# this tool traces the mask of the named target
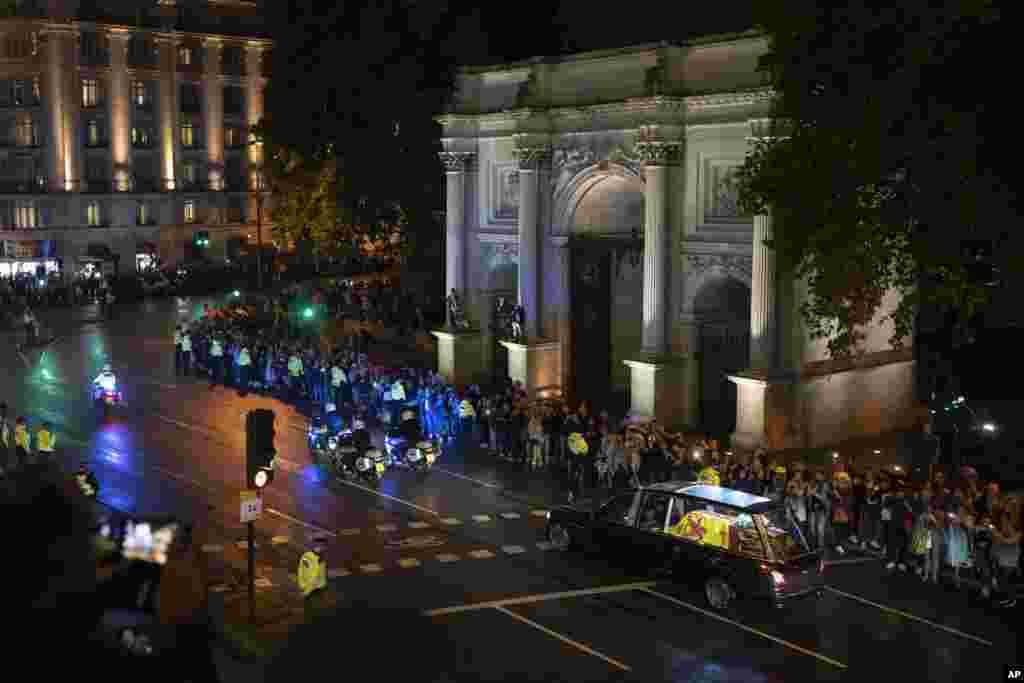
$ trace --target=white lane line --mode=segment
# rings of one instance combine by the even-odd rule
[[[446,517],[440,519],[441,523],[451,526],[459,525],[462,523],[459,519],[452,517]]]
[[[515,545],[507,545],[502,547],[502,551],[507,554],[521,554],[527,551],[523,546]]]
[[[552,550],[554,546],[551,542],[545,541],[535,543],[537,548],[542,551],[548,551]]]
[[[334,532],[296,518],[272,508],[263,508],[267,513],[281,518],[302,526],[311,530],[334,537],[338,536]]]
[[[491,521],[493,519],[488,515],[473,515],[472,518],[474,522],[481,523],[486,523]]]
[[[488,550],[484,549],[469,551],[468,555],[475,559],[490,559],[495,557],[494,553]]]
[[[658,584],[654,582],[635,582],[630,583],[551,593],[529,595],[435,609],[426,611],[422,614],[431,617],[516,605],[528,604],[586,596],[616,593],[647,589]]]
[[[992,642],[980,637],[969,634],[952,627],[929,620],[907,612],[880,604],[856,595],[852,594],[827,586],[826,590],[842,597],[872,606],[885,612],[903,617],[978,643],[987,646],[993,646]]]
[[[414,558],[403,558],[398,560],[398,565],[403,568],[412,568],[419,567],[421,563],[418,559]]]
[[[520,514],[515,512],[504,512],[499,514],[503,519],[510,520],[520,519]]]
[[[537,517],[544,517],[548,514],[548,510],[537,509],[533,509],[530,514]]]
[[[237,542],[236,543],[236,547],[243,550],[248,549],[249,545],[247,540],[242,540]],[[258,543],[254,544],[254,549],[258,549],[260,546]]]
[[[641,591],[715,620],[732,625],[744,631],[761,637],[793,650],[812,657],[841,669],[848,669],[847,665],[827,656],[765,632],[678,599],[674,597],[649,588],[642,588]]]
[[[334,569],[328,569],[328,578],[331,579],[343,578],[351,575],[350,571],[344,568],[338,568]]]
[[[494,609],[536,629],[560,641],[585,653],[594,656],[623,671],[631,671],[631,667],[615,659],[595,650],[580,642],[572,639],[548,628],[534,621],[505,608],[499,606]]]
[[[212,489],[197,481],[188,477],[170,471],[158,466],[151,466],[151,468],[166,476],[173,478],[188,484],[201,490],[212,496],[219,497],[218,493]],[[106,451],[115,455],[117,455],[114,451]]]
[[[382,571],[382,568],[380,564],[372,563],[370,564],[365,564],[360,566],[360,570],[364,573],[378,573]]]
[[[446,553],[436,555],[436,559],[440,562],[445,563],[449,563],[456,562],[460,559],[458,555],[454,554]]]
[[[416,529],[422,529],[429,528],[430,524],[425,522],[419,521],[415,521],[408,524],[409,528]]]
[[[859,564],[874,563],[881,562],[881,558],[871,557],[862,557],[860,558],[849,558],[834,560],[827,560],[823,563],[826,567],[831,566],[854,565]]]
[[[260,578],[256,578],[253,583],[256,588],[269,588],[273,587],[273,583],[267,578],[262,577]]]
[[[434,516],[439,516],[439,513],[433,510],[375,490],[355,483],[350,481],[338,479],[338,482],[351,487],[356,488],[376,496],[384,498]]]
[[[223,584],[217,584],[209,587],[210,592],[222,593],[226,592],[230,589],[227,585]]]
[[[339,535],[344,536],[353,536],[361,534],[361,529],[355,528],[351,528],[349,529],[343,529],[339,531]]]
[[[210,554],[223,552],[224,549],[222,545],[216,544],[204,544],[201,548],[202,552]]]
[[[273,536],[271,540],[272,545],[280,545],[287,544],[290,540],[290,538],[286,536]]]
[[[382,524],[376,526],[376,530],[381,533],[389,533],[397,531],[397,525],[393,524]]]
[[[441,472],[457,478],[469,481],[482,486],[497,489],[503,488],[498,484],[478,479],[455,472],[434,466],[433,470]]]

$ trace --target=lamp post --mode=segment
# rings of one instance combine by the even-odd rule
[[[264,198],[265,183],[262,171],[256,173],[255,182],[255,193],[257,209],[257,289],[262,291],[263,287],[263,251],[262,228],[262,209]]]

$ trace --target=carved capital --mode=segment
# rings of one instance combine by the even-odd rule
[[[718,269],[749,284],[752,276],[752,257],[732,254],[691,254],[685,255],[690,276],[698,276],[711,269]]]
[[[642,164],[652,166],[667,166],[676,164],[681,156],[682,143],[678,142],[650,141],[641,141],[636,144],[636,152],[639,157]]]
[[[450,152],[447,151],[439,153],[439,157],[447,173],[459,173],[466,172],[471,166],[475,155],[471,153]]]
[[[518,164],[520,171],[536,171],[546,166],[550,161],[552,157],[552,152],[549,146],[535,146],[531,147],[518,147],[513,150],[513,154]]]

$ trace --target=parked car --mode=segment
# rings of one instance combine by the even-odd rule
[[[668,569],[676,580],[698,582],[709,605],[724,610],[737,595],[768,598],[778,607],[791,598],[822,595],[824,588],[824,562],[820,553],[811,551],[799,527],[789,518],[781,504],[766,498],[714,485],[667,481],[616,496],[600,505],[588,500],[555,508],[548,513],[547,537],[557,550],[584,546],[624,558],[639,559],[649,569]]]

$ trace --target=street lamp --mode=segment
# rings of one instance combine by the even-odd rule
[[[263,252],[262,229],[262,210],[265,193],[265,184],[263,172],[261,170],[256,173],[255,180],[255,195],[257,207],[257,290],[263,290]]]

